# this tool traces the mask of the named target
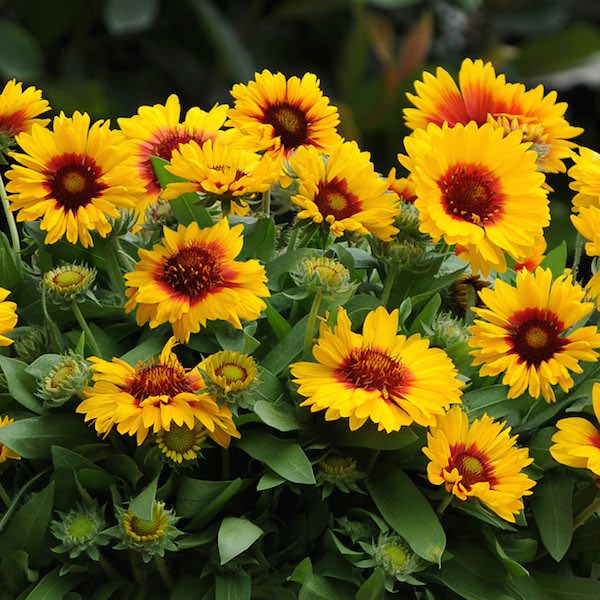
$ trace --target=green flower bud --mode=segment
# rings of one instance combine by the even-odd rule
[[[429,333],[431,345],[440,348],[445,348],[457,343],[466,341],[469,337],[468,331],[461,322],[448,313],[441,313],[436,316],[431,325]]]
[[[318,464],[317,483],[323,485],[323,497],[329,496],[335,487],[346,494],[352,491],[361,493],[363,491],[357,486],[357,482],[365,477],[365,474],[359,470],[358,465],[355,459],[349,456],[331,453],[325,456]]]
[[[47,351],[49,343],[49,337],[45,328],[38,326],[24,328],[25,332],[15,340],[13,347],[18,357],[29,364]]]
[[[390,534],[382,533],[373,548],[375,563],[387,574],[398,581],[402,582],[410,579],[412,574],[423,568],[424,564],[422,560],[415,554],[403,538],[395,534]]]
[[[87,362],[81,357],[70,351],[68,354],[63,355],[59,361],[51,368],[47,375],[38,380],[38,386],[36,394],[44,400],[44,406],[57,407],[62,405],[75,395],[79,395],[89,383],[91,371]]]
[[[338,261],[331,258],[319,257],[310,257],[301,262],[296,271],[291,273],[291,277],[298,286],[313,293],[320,289],[325,299],[336,299],[341,303],[346,302],[352,295],[357,285],[351,281],[348,269]]]
[[[468,274],[462,276],[451,285],[449,289],[449,293],[453,308],[458,316],[464,318],[471,306],[481,306],[481,302],[477,293],[483,289],[491,286],[490,282],[481,278],[476,275]]]
[[[45,273],[43,277],[43,284],[47,288],[49,298],[56,304],[64,306],[70,306],[72,300],[82,298],[91,288],[95,280],[96,274],[96,270],[83,265],[69,264],[51,270]]]
[[[145,219],[146,217],[145,229],[160,229],[162,232],[162,227],[165,226],[170,227],[177,224],[177,220],[172,209],[172,205],[170,201],[159,198],[156,202],[152,203],[146,210]]]
[[[88,507],[78,506],[65,514],[59,512],[60,520],[51,521],[50,528],[52,533],[62,544],[52,549],[55,553],[68,553],[70,559],[76,558],[85,553],[93,560],[100,560],[99,546],[103,546],[109,543],[111,536],[105,528],[104,510],[95,505]]]
[[[183,463],[195,462],[209,438],[206,428],[199,422],[191,430],[186,424],[178,425],[172,423],[169,430],[160,430],[155,436],[155,442],[162,455],[167,461],[180,465]]]

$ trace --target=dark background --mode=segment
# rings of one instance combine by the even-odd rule
[[[407,132],[402,123],[402,110],[406,105],[405,93],[422,71],[440,65],[455,73],[464,56],[489,59],[508,79],[558,90],[560,99],[569,102],[568,120],[587,129],[579,143],[600,149],[600,3],[593,0],[284,0],[278,2],[265,0],[0,0],[0,79],[16,78],[40,87],[56,111],[87,110],[95,119],[132,115],[140,104],[163,103],[170,92],[178,94],[185,110],[194,104],[208,110],[215,102],[230,102],[229,90],[234,83],[249,81],[257,69],[281,70],[288,76],[309,71],[316,73],[326,94],[341,111],[341,133],[371,152],[378,169],[383,172],[396,164],[396,154],[402,150],[402,138]],[[556,191],[552,198],[553,224],[548,234],[550,248],[564,237],[573,238],[568,216],[571,194],[566,176],[553,176],[549,181]]]

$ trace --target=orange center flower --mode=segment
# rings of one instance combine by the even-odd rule
[[[184,295],[192,299],[200,299],[207,293],[219,286],[223,281],[220,265],[216,258],[210,250],[197,246],[190,246],[182,249],[176,254],[166,260],[163,269],[162,280],[166,283],[176,292]]]
[[[458,445],[451,447],[451,455],[449,459],[448,468],[449,472],[456,467],[462,478],[461,483],[468,491],[473,484],[481,482],[488,482],[492,488],[497,482],[494,476],[492,467],[488,464],[488,460],[473,446],[467,451],[462,443]]]
[[[504,203],[503,195],[500,189],[498,178],[488,169],[482,166],[471,164],[466,165],[458,163],[450,167],[439,181],[438,185],[442,193],[442,204],[447,214],[457,219],[470,222],[481,226],[493,224],[497,218],[501,217]]]
[[[326,215],[333,215],[337,221],[347,218],[350,218],[361,210],[359,198],[348,190],[346,181],[335,178],[330,181],[320,182],[318,186],[318,193],[315,199],[315,203],[318,207],[321,214]]]
[[[285,102],[269,106],[265,109],[263,120],[274,128],[274,137],[281,137],[281,143],[287,148],[295,148],[305,143],[307,139],[307,122],[305,113],[298,107]]]
[[[156,396],[167,396],[171,399],[178,394],[183,392],[192,393],[195,391],[186,375],[185,371],[180,365],[157,364],[153,364],[136,371],[133,377],[127,386],[127,390],[140,404],[149,397]]]
[[[519,361],[539,366],[541,362],[546,361],[562,350],[560,349],[571,341],[567,338],[561,338],[559,334],[564,331],[564,326],[556,314],[550,311],[539,308],[530,308],[514,313],[511,318],[512,328],[507,340],[512,347],[512,352],[519,356]]]

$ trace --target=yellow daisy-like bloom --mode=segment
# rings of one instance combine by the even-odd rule
[[[310,406],[312,412],[325,410],[325,420],[348,418],[350,430],[356,430],[369,419],[378,425],[378,429],[389,433],[414,423],[426,426],[435,423],[435,415],[442,414],[451,404],[460,402],[461,386],[453,363],[443,350],[429,347],[429,341],[416,334],[409,337],[398,335],[398,309],[389,313],[383,306],[367,314],[362,335],[351,331],[351,323],[344,308],[339,308],[336,325],[332,331],[325,323],[321,324],[319,341],[313,349],[313,355],[318,362],[300,362],[292,364],[290,369],[295,381],[299,386],[298,393],[306,398],[300,406]]]
[[[415,83],[416,95],[406,94],[416,108],[408,108],[404,110],[407,126],[413,129],[425,129],[430,122],[441,126],[446,121],[451,127],[459,123],[465,125],[473,120],[478,125],[489,123],[507,134],[516,130],[522,133],[523,141],[532,143],[532,149],[536,151],[539,168],[547,172],[564,172],[565,167],[562,159],[572,157],[575,144],[569,140],[580,134],[584,129],[570,126],[564,117],[567,106],[564,102],[556,103],[557,93],[553,91],[545,95],[543,85],[527,91],[524,85],[507,83],[504,75],[497,75],[492,64],[477,60],[464,59],[458,76],[459,86],[446,71],[438,66],[435,76],[427,72],[423,72],[423,80]]]
[[[229,112],[229,120],[227,124],[235,127],[241,132],[255,139],[257,148],[265,148],[288,156],[300,147],[313,147],[319,150],[326,150],[342,141],[336,130],[339,119],[337,108],[329,104],[329,100],[321,91],[317,77],[311,73],[306,73],[301,79],[295,76],[288,79],[281,73],[272,74],[268,69],[255,74],[255,79],[247,84],[235,84],[230,92],[235,100],[234,106]]]
[[[545,401],[552,402],[556,399],[552,386],[558,384],[566,392],[574,385],[570,372],[582,373],[579,361],[597,361],[598,354],[594,349],[600,347],[600,334],[594,325],[572,329],[578,321],[587,315],[594,307],[592,303],[583,301],[584,291],[579,285],[573,284],[571,275],[560,276],[554,282],[550,269],[537,268],[533,274],[524,269],[518,272],[515,287],[496,279],[494,290],[484,289],[478,292],[485,308],[473,307],[473,311],[484,320],[476,320],[469,330],[472,336],[468,344],[473,347],[474,365],[483,365],[480,370],[480,376],[494,376],[505,373],[502,382],[510,387],[507,398],[515,398],[527,391],[534,399],[542,395]]]
[[[0,94],[0,138],[12,138],[21,133],[29,133],[35,123],[44,126],[49,123],[49,119],[40,119],[36,117],[50,109],[48,102],[42,98],[42,91],[31,86],[23,90],[23,84],[12,79],[8,81]]]
[[[170,161],[174,150],[178,149],[181,144],[185,144],[193,140],[202,145],[206,140],[213,139],[224,124],[229,106],[216,104],[208,113],[198,107],[193,107],[187,111],[184,120],[180,124],[181,110],[179,99],[175,94],[171,94],[164,105],[143,106],[138,109],[138,113],[132,117],[118,119],[118,124],[125,135],[133,141],[135,160],[140,178],[144,181],[149,202],[156,202],[161,192],[161,187],[157,179],[151,161],[152,155]]]
[[[517,436],[510,436],[511,429],[503,422],[496,422],[486,414],[469,425],[468,416],[457,405],[439,417],[428,433],[427,445],[422,451],[431,461],[427,467],[428,480],[435,485],[445,485],[446,490],[461,500],[476,498],[502,518],[510,522],[515,522],[515,515],[524,507],[522,496],[531,495],[531,489],[536,483],[521,471],[534,461],[529,456],[527,448],[517,448],[515,444]]]
[[[588,256],[600,256],[600,206],[591,205],[587,207],[582,207],[577,215],[571,215],[571,221],[580,234],[589,241],[585,245],[585,251]]]
[[[600,478],[600,431],[587,419],[579,417],[569,417],[558,421],[556,425],[558,430],[552,437],[553,444],[549,449],[552,456],[557,462],[571,467],[588,469]],[[597,422],[600,422],[600,383],[594,383],[592,390],[593,409]]]
[[[0,287],[0,346],[7,346],[13,343],[13,340],[1,334],[7,333],[13,330],[17,322],[18,318],[16,312],[17,305],[13,302],[5,300],[11,292],[10,291]]]
[[[4,445],[0,443],[0,464],[5,463],[7,459],[20,460],[21,456]],[[0,419],[0,428],[10,425],[14,423],[14,419],[6,416]]]
[[[167,199],[174,199],[186,192],[201,192],[223,197],[253,196],[266,191],[277,181],[280,173],[280,162],[269,155],[261,155],[239,147],[229,141],[228,135],[204,142],[201,146],[192,141],[173,151],[171,165],[165,167],[172,173],[189,181],[168,184],[162,196]]]
[[[256,363],[251,356],[237,352],[227,351],[220,351],[208,357],[200,363],[199,369],[207,374],[209,381],[214,384],[226,394],[239,392],[248,389],[255,380],[257,371]]]
[[[152,328],[169,321],[178,340],[188,341],[191,334],[197,332],[210,320],[225,320],[241,330],[240,319],[255,320],[266,307],[262,298],[270,295],[265,283],[266,279],[264,267],[255,259],[239,262],[234,260],[241,250],[243,243],[242,231],[244,226],[239,224],[230,229],[227,219],[223,219],[214,226],[202,229],[194,222],[187,227],[180,225],[176,232],[164,227],[164,243],[155,245],[151,251],[139,250],[141,260],[136,265],[136,270],[125,275],[128,300],[125,307],[128,312],[137,307],[136,319],[139,326],[148,321]]]
[[[109,123],[99,121],[90,126],[90,115],[75,112],[71,118],[62,114],[54,119],[53,131],[34,124],[31,134],[23,133],[16,138],[24,153],[10,153],[18,163],[6,175],[10,181],[5,188],[11,193],[12,211],[18,211],[17,221],[33,221],[42,217],[40,228],[47,232],[44,243],[51,244],[65,236],[74,245],[78,240],[85,248],[94,245],[89,231],[96,231],[103,238],[113,229],[108,217],[119,218],[119,209],[133,210],[144,187],[130,164],[130,154],[127,143],[121,133],[109,129]]]
[[[575,164],[569,169],[568,174],[573,180],[570,184],[570,188],[578,193],[573,197],[573,209],[578,212],[581,208],[593,206],[600,208],[600,154],[590,149],[583,147],[579,147],[579,154],[574,154],[572,158]]]
[[[180,464],[186,461],[195,460],[198,456],[207,439],[208,435],[207,429],[198,422],[192,429],[184,425],[172,425],[168,431],[164,430],[159,431],[155,437],[156,444],[163,455],[174,462]]]
[[[470,261],[473,272],[480,271],[487,275],[491,267],[500,273],[506,270],[505,251],[517,261],[528,258],[549,222],[550,215],[543,174],[537,170],[535,153],[528,150],[528,144],[522,144],[520,132],[512,133],[505,137],[501,131],[489,125],[478,126],[472,122],[465,126],[458,124],[453,128],[431,124],[427,130],[418,130],[404,140],[408,156],[398,155],[400,162],[411,171],[411,178],[415,184],[417,199],[414,204],[419,209],[421,223],[420,230],[430,235],[436,241],[443,237],[448,244],[458,244],[461,248],[460,255]]]
[[[227,406],[219,407],[214,398],[205,392],[205,384],[197,366],[190,370],[183,367],[172,350],[177,341],[172,337],[164,347],[157,362],[140,363],[135,368],[118,358],[108,361],[91,356],[93,385],[83,390],[84,398],[75,411],[85,415],[85,422],[93,421],[98,434],[107,435],[115,426],[120,434],[135,435],[137,444],[141,445],[149,432],[169,431],[172,426],[186,426],[192,430],[199,422],[207,431],[208,436],[221,446],[228,447],[231,437],[240,437],[233,422],[231,412]]]
[[[298,214],[298,219],[310,219],[316,224],[324,223],[335,237],[340,237],[347,231],[356,232],[363,235],[370,233],[387,242],[398,231],[393,225],[394,218],[400,214],[398,196],[389,190],[389,181],[379,176],[375,171],[368,152],[361,152],[356,142],[345,142],[334,147],[326,159],[316,148],[299,148],[290,159],[290,165],[299,181],[300,186],[297,194],[292,197],[292,202],[302,209]]]

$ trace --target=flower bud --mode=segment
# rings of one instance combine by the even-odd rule
[[[37,395],[43,399],[45,406],[53,407],[57,407],[62,405],[75,395],[80,395],[83,390],[89,383],[91,371],[87,362],[81,357],[71,352],[60,357],[62,358],[55,364],[45,376],[38,381]]]
[[[69,306],[73,299],[80,299],[90,290],[95,280],[96,274],[96,270],[83,265],[69,264],[55,268],[45,273],[43,277],[43,283],[46,287],[49,293],[49,297],[54,303],[65,306]]]
[[[336,260],[324,257],[311,257],[302,261],[295,272],[291,273],[292,278],[299,287],[306,289],[313,293],[320,289],[325,299],[336,299],[342,304],[348,300],[353,293],[356,286],[350,279],[350,273],[346,267]]]
[[[407,581],[414,572],[420,570],[423,566],[421,559],[415,554],[403,538],[395,534],[390,534],[382,533],[374,547],[374,558],[377,565],[387,574],[400,582]]]
[[[15,340],[13,347],[17,356],[24,361],[28,363],[32,362],[41,355],[47,352],[49,344],[49,337],[45,328],[38,326],[25,327],[26,331]]]

